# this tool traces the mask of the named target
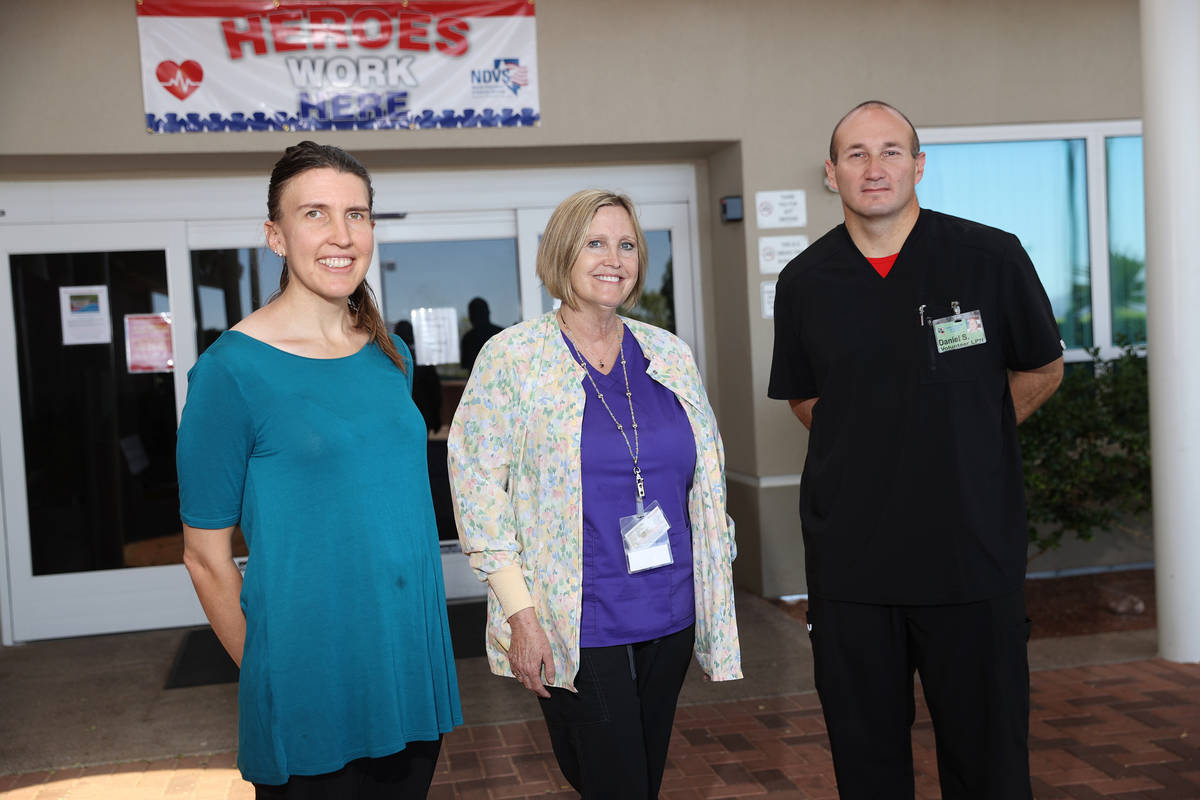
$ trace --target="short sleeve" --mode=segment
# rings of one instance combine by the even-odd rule
[[[774,308],[774,345],[768,392],[768,396],[775,399],[806,399],[819,396],[812,368],[801,339],[802,327],[800,316],[800,305],[794,282],[781,279],[778,284]]]
[[[188,375],[188,389],[177,437],[177,467],[180,496],[180,517],[186,525],[202,529],[220,529],[236,525],[241,519],[243,493],[247,469],[254,442],[254,424],[242,391],[229,371],[215,358],[202,356]]]
[[[1004,348],[1005,364],[1010,369],[1019,371],[1036,369],[1050,363],[1062,355],[1063,345],[1051,303],[1034,267],[1025,250],[1014,235],[1005,260],[1003,280]]]

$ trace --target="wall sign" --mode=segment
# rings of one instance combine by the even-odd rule
[[[806,212],[806,195],[804,190],[784,190],[782,191],[761,191],[755,193],[756,218],[757,226],[762,228],[805,227],[807,223]]]
[[[534,6],[530,0],[394,2],[362,0],[139,0],[137,8],[146,129],[156,133],[263,130],[294,131],[529,126],[540,120]]]
[[[776,293],[776,280],[760,281],[760,291],[761,313],[763,319],[773,319]]]
[[[758,238],[760,273],[769,274],[778,274],[794,258],[809,245],[808,237],[801,234],[786,236],[763,236]]]

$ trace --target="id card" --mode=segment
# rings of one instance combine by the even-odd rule
[[[975,310],[933,320],[931,321],[938,354],[986,343],[986,337],[980,311]]]
[[[628,570],[630,574],[667,565],[673,563],[669,538],[670,525],[657,501],[653,501],[640,513],[621,518],[620,526]]]

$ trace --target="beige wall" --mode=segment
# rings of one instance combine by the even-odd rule
[[[758,478],[800,473],[805,439],[784,404],[764,397],[772,345],[771,322],[760,318],[754,223],[722,224],[717,217],[717,197],[742,193],[750,211],[756,190],[801,188],[808,193],[809,237],[814,239],[841,219],[839,202],[820,183],[830,125],[848,108],[864,98],[883,98],[903,108],[918,126],[1137,118],[1141,113],[1138,8],[1137,0],[898,0],[653,0],[545,0],[537,9],[542,124],[539,128],[336,133],[321,137],[360,154],[371,168],[660,161],[688,161],[699,165],[702,275],[705,301],[708,361],[731,469],[744,476],[734,496],[746,565],[738,566],[739,581],[769,595],[803,590],[793,488],[759,489]],[[0,169],[17,177],[57,174],[83,175],[132,170],[168,174],[215,170],[231,174],[263,171],[296,134],[260,133],[149,135],[143,129],[134,1],[130,0],[44,0],[7,4],[0,36],[0,109]]]

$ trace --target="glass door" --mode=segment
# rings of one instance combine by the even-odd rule
[[[447,598],[452,601],[484,596],[485,586],[475,579],[458,544],[447,466],[447,439],[449,427],[479,348],[492,334],[522,320],[522,290],[514,211],[414,213],[401,220],[381,220],[376,227],[382,311],[386,321],[413,348],[418,365],[414,374],[414,398],[426,419],[428,432],[427,453],[431,488],[441,544]]]
[[[10,311],[0,330],[0,402],[5,410],[0,429],[5,541],[10,581],[4,631],[6,640],[24,640],[189,624],[203,620],[181,560],[182,549],[174,455],[175,429],[182,398],[174,298],[179,295],[169,265],[184,257],[184,226],[167,223],[5,227],[0,243],[0,307]]]
[[[266,247],[262,220],[244,220],[197,222],[187,225],[188,269],[192,323],[188,329],[178,327],[178,334],[193,350],[193,359],[185,366],[184,371],[223,333],[243,318],[267,303],[277,290],[282,269],[282,259]],[[243,570],[249,550],[239,527],[233,537],[233,556]]]
[[[186,371],[221,332],[267,301],[277,285],[280,261],[264,248],[261,210],[263,178],[243,177],[0,183],[0,204],[9,210],[0,222],[0,642],[201,624],[205,620],[180,559],[182,550],[174,470],[175,426],[186,395]],[[492,332],[550,308],[535,273],[536,245],[554,204],[582,186],[613,186],[635,198],[650,242],[647,293],[635,315],[673,330],[693,347],[704,373],[700,308],[692,260],[697,181],[690,165],[634,165],[606,167],[380,173],[376,177],[377,198],[394,198],[395,208],[383,209],[375,232],[376,252],[368,277],[389,324],[413,323],[422,383],[418,405],[436,410],[427,415],[431,478],[438,509],[448,598],[479,597],[483,591],[458,548],[445,475],[445,435],[467,377],[472,352]]]

